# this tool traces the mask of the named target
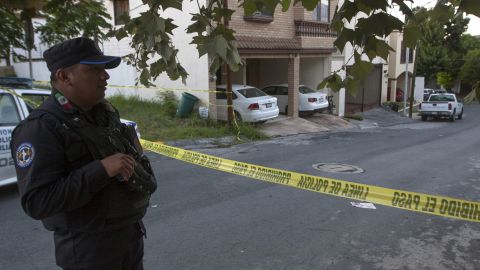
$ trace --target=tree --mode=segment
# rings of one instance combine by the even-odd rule
[[[47,44],[53,44],[71,38],[79,36],[86,36],[98,41],[106,40],[105,30],[111,27],[107,21],[110,17],[101,1],[91,0],[45,0],[41,1],[27,0],[18,0],[14,1],[0,0],[0,57],[6,59],[8,64],[10,57],[10,51],[12,47],[25,49],[28,50],[33,49],[33,37],[34,31],[40,34],[41,41]],[[32,25],[31,19],[36,17],[45,18],[47,22],[43,25]]]
[[[6,6],[1,5],[0,8],[0,57],[6,60],[7,66],[10,66],[11,50],[12,47],[25,48],[24,43],[24,37],[23,32],[22,23],[18,16],[15,15],[12,9],[11,9]]]
[[[451,90],[455,83],[455,78],[451,73],[441,71],[443,72],[438,72],[436,75],[437,79],[437,83],[443,87],[447,90]]]
[[[88,37],[98,42],[106,39],[105,29],[109,30],[112,26],[105,20],[111,19],[110,15],[106,12],[105,8],[102,2],[94,1],[77,1],[49,0],[39,13],[40,16],[46,19],[46,23],[36,27],[36,32],[40,34],[41,41],[46,44],[54,44],[72,38],[80,36]]]
[[[418,74],[423,75],[426,79],[427,83],[435,79],[438,72],[448,72],[454,79],[458,78],[458,75],[463,62],[464,55],[466,51],[462,45],[462,36],[465,31],[469,21],[469,18],[464,18],[462,14],[455,14],[455,8],[451,7],[445,11],[443,15],[446,22],[444,25],[439,24],[433,10],[428,10],[421,8],[414,10],[416,18],[420,22],[419,27],[421,34],[419,41],[419,51],[417,59]]]
[[[363,54],[371,60],[378,56],[386,60],[391,49],[384,40],[393,30],[404,31],[404,44],[413,49],[421,34],[418,28],[419,22],[410,8],[407,4],[414,1],[408,0],[383,0],[379,1],[363,0],[345,0],[342,6],[337,8],[331,27],[339,33],[334,45],[342,51],[348,42],[353,46],[355,63],[351,68],[348,76],[344,79],[336,72],[326,78],[319,87],[327,86],[334,90],[338,90],[343,87],[350,89],[356,88],[357,82],[367,76],[373,66],[370,62],[362,59]],[[131,47],[135,49],[135,53],[128,56],[128,62],[136,67],[141,73],[140,82],[145,85],[151,85],[151,79],[164,72],[172,79],[185,78],[188,74],[177,60],[176,55],[178,51],[173,45],[171,41],[172,30],[176,27],[171,20],[162,18],[161,14],[166,8],[182,9],[180,0],[161,1],[157,0],[142,0],[149,7],[147,11],[142,13],[136,18],[126,18],[126,24],[110,34],[120,40],[128,36],[132,37]],[[242,64],[234,42],[234,33],[224,22],[229,20],[234,11],[226,8],[225,1],[213,0],[204,5],[198,4],[199,12],[194,14],[188,32],[196,34],[191,43],[196,44],[200,55],[208,54],[211,59],[210,73],[215,73],[213,72],[225,62],[234,71]],[[477,0],[439,0],[432,13],[437,22],[444,25],[449,22],[448,15],[451,9],[458,15],[464,12],[480,16],[480,6]],[[292,0],[241,0],[240,5],[244,8],[246,16],[261,8],[272,13],[279,4],[283,11],[289,10]],[[301,3],[306,9],[312,10],[318,5],[318,0],[295,0],[294,4]],[[400,20],[390,13],[390,9],[399,8],[406,18],[406,23]],[[357,18],[357,22],[354,28],[349,28],[344,22],[351,22],[353,18]],[[152,63],[149,59],[156,59]]]
[[[464,65],[462,66],[461,71],[461,79],[466,82],[472,85],[480,81],[480,49],[476,49],[469,51],[466,56],[466,60]]]
[[[320,87],[327,85],[335,91],[343,87],[350,89],[356,88],[357,82],[366,77],[373,66],[370,62],[363,60],[361,56],[367,56],[371,60],[378,56],[386,60],[391,49],[384,40],[393,30],[404,31],[404,45],[413,49],[421,35],[418,27],[420,22],[408,5],[414,0],[344,0],[343,6],[337,7],[331,26],[339,34],[334,45],[342,51],[348,43],[353,46],[355,62],[351,68],[348,76],[344,79],[336,72],[326,78]],[[148,7],[147,11],[141,13],[139,17],[133,18],[125,17],[125,25],[112,31],[110,35],[120,40],[128,36],[132,37],[131,46],[136,52],[127,56],[127,62],[140,70],[140,82],[145,85],[152,85],[152,80],[165,72],[173,81],[180,78],[184,81],[188,74],[178,61],[177,56],[178,51],[173,45],[171,38],[173,29],[177,27],[171,19],[162,17],[164,11],[169,8],[182,11],[182,0],[142,0]],[[192,43],[196,45],[200,55],[208,54],[211,60],[210,72],[212,73],[225,63],[233,70],[237,70],[242,63],[235,44],[234,31],[228,28],[228,22],[234,11],[228,8],[225,0],[210,0],[203,6],[197,1],[199,12],[192,15],[192,23],[188,28],[188,32],[195,34]],[[452,9],[458,17],[465,13],[480,16],[480,3],[476,0],[438,0],[430,15],[441,25],[446,25],[449,21],[449,14]],[[289,10],[293,0],[241,0],[239,3],[244,9],[247,16],[260,9],[268,11],[273,14],[279,4],[283,11]],[[35,1],[31,0],[16,0],[22,3],[51,3],[53,8],[63,2],[71,3],[70,8],[79,8],[98,1],[90,0],[68,0],[64,1],[54,0]],[[313,10],[317,5],[319,0],[294,0],[292,4],[300,4],[308,10]],[[398,8],[406,18],[405,23],[392,15],[390,11]],[[358,20],[353,29],[344,23],[351,22],[354,17]],[[84,21],[89,19],[76,17],[66,20],[71,22]],[[63,21],[59,20],[54,28],[61,33]],[[75,25],[73,29],[83,29],[84,25]],[[12,1],[0,0],[2,4],[10,4]],[[43,31],[53,36],[57,31]],[[57,13],[50,21],[63,14]],[[87,14],[92,15],[92,13],[78,13],[71,14]],[[99,13],[101,19],[106,17]],[[66,36],[71,32],[61,34]],[[59,8],[59,12],[66,11]],[[0,25],[2,31],[4,25]]]

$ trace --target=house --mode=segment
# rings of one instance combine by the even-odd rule
[[[189,75],[185,86],[180,80],[174,81],[170,80],[167,75],[161,75],[154,83],[158,88],[177,89],[175,93],[180,94],[187,89],[205,90],[205,92],[194,92],[197,96],[208,103],[208,60],[206,56],[199,57],[196,47],[191,44],[191,35],[187,34],[185,30],[190,23],[191,13],[198,12],[198,5],[188,0],[184,0],[183,11],[168,9],[161,14],[173,19],[178,28],[173,31],[172,41],[175,47],[179,50],[178,57],[180,62],[187,71]],[[133,87],[135,84],[140,74],[132,67],[123,62],[120,66],[107,72],[110,74],[109,84],[124,87],[109,87],[106,93],[111,95],[120,92],[126,94],[136,94],[146,98],[153,98],[157,96],[158,89],[138,88]],[[103,0],[104,4],[112,19],[110,23],[115,27],[119,27],[121,23],[118,18],[125,13],[129,13],[132,18],[146,10],[147,6],[143,4],[141,0]],[[34,42],[37,50],[32,51],[33,65],[33,78],[38,81],[44,81],[46,82],[50,80],[50,74],[43,59],[43,53],[49,46],[41,43],[37,35]],[[130,39],[127,37],[119,41],[113,38],[99,45],[106,55],[124,56],[134,51],[129,45]],[[13,64],[17,76],[24,77],[30,77],[29,66],[29,62],[19,62]],[[27,52],[22,50],[16,49],[16,53],[27,56]],[[34,24],[42,23],[44,19],[34,19]],[[200,4],[205,3],[205,0],[200,0]]]
[[[284,13],[279,6],[274,15],[260,10],[251,16],[245,16],[243,8],[238,6],[237,1],[229,0],[229,7],[236,10],[229,25],[236,31],[237,44],[240,54],[245,64],[240,71],[233,73],[233,83],[249,84],[261,88],[270,84],[289,83],[289,116],[298,116],[298,85],[303,84],[315,89],[326,76],[343,65],[343,56],[337,52],[333,45],[336,35],[329,28],[338,0],[321,0],[314,11],[306,11],[299,2]],[[190,24],[191,14],[198,11],[198,4],[185,0],[183,4],[183,11],[168,9],[161,14],[173,19],[178,28],[174,30],[173,43],[179,51],[178,58],[189,74],[185,86],[180,80],[172,81],[165,75],[161,75],[154,83],[161,88],[184,90],[206,90],[194,93],[205,104],[210,104],[211,115],[215,118],[215,111],[221,107],[215,106],[216,94],[207,90],[215,90],[216,83],[225,83],[224,71],[218,72],[216,81],[209,79],[213,77],[208,71],[208,57],[199,57],[196,47],[190,44],[192,35],[186,33],[185,29]],[[130,87],[136,83],[139,73],[132,67],[123,62],[118,68],[109,71],[110,77],[109,84],[124,87],[110,87],[107,94],[113,94],[119,92],[126,94],[137,94],[147,98],[156,97],[158,89],[150,89]],[[112,19],[111,24],[117,27],[121,24],[118,17],[127,11],[133,18],[148,8],[139,0],[105,0],[104,4]],[[41,81],[49,81],[49,73],[41,54],[48,46],[40,43],[37,36],[35,44],[38,50],[34,52],[33,79]],[[123,56],[133,52],[128,37],[120,41],[113,39],[103,42],[100,46],[105,54]],[[13,64],[18,76],[29,77],[29,70],[27,61]],[[343,94],[324,89],[329,95],[333,95],[340,115],[343,114]],[[207,0],[200,0],[200,6]],[[25,56],[26,52],[17,51]],[[36,23],[42,23],[40,18]]]
[[[409,98],[412,90],[411,90],[414,66],[415,52],[416,51],[409,49],[408,58],[406,48],[403,43],[403,34],[397,30],[391,33],[389,40],[389,45],[396,51],[390,53],[388,61],[388,90],[386,100],[390,101],[403,100],[403,95],[406,91],[405,83],[406,75],[407,73],[408,87],[407,98]],[[420,95],[422,101],[423,95],[423,91]]]
[[[250,16],[246,16],[242,7],[238,5],[237,1],[229,0],[228,7],[235,10],[229,25],[236,33],[237,45],[240,55],[245,65],[239,71],[232,73],[232,82],[238,84],[246,84],[261,88],[271,84],[277,84],[288,83],[289,87],[288,93],[289,97],[288,116],[298,117],[298,86],[302,84],[316,89],[319,83],[333,71],[342,66],[344,61],[342,55],[338,53],[333,44],[337,34],[329,28],[338,0],[321,0],[315,10],[307,11],[300,2],[290,7],[288,11],[282,12],[279,5],[273,14],[265,10],[259,10]],[[210,89],[214,90],[216,84],[224,84],[226,80],[226,72],[223,68],[216,75],[216,81],[210,83]],[[325,89],[326,94],[333,95],[341,116],[343,112],[342,107],[343,100],[342,93],[331,93],[331,90]],[[209,97],[210,103],[210,112],[227,109],[215,106],[216,95],[212,92]]]
[[[413,75],[415,54],[414,50],[409,50],[408,60],[405,46],[403,44],[403,34],[398,31],[394,31],[384,40],[395,50],[390,52],[387,62],[379,57],[373,59],[374,68],[360,85],[355,93],[347,93],[345,100],[345,112],[349,114],[370,109],[381,106],[384,102],[391,101],[403,101],[403,94],[405,91],[405,76],[408,63],[408,83],[409,87],[407,97],[409,99],[411,93],[412,79]],[[347,45],[345,51],[345,61],[347,66],[352,64],[352,57],[353,51],[352,47]],[[421,101],[423,97],[423,93],[418,90],[415,93],[415,99]],[[419,87],[418,88],[416,84],[416,90],[424,87]],[[423,83],[422,79],[417,81]]]

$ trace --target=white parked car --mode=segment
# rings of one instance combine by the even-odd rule
[[[252,86],[233,84],[232,87],[232,100],[235,117],[239,120],[245,122],[264,122],[278,117],[279,111],[277,104],[277,98],[268,95],[259,89]],[[226,86],[224,85],[217,86],[217,91],[216,95],[217,103],[220,107],[218,110],[217,118],[221,120],[227,120],[228,117],[226,104],[227,106]]]
[[[11,156],[10,147],[11,136],[13,130],[20,121],[26,118],[33,109],[34,105],[25,102],[24,98],[38,105],[50,96],[51,90],[33,89],[12,89],[14,94],[5,90],[0,85],[0,186],[2,186],[16,182],[16,174],[14,166],[14,161]],[[134,126],[138,136],[140,137],[137,124],[134,122],[129,120],[121,119],[121,122],[130,125]]]
[[[314,90],[304,85],[299,85],[299,112],[320,112],[328,108],[328,102],[327,95],[323,93]],[[271,85],[264,88],[263,87],[263,91],[272,96],[276,97],[278,100],[278,105],[281,112],[288,113],[288,84],[281,84],[279,85]]]

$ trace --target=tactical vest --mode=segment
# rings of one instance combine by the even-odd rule
[[[108,125],[102,127],[89,122],[82,113],[67,114],[52,106],[41,106],[38,111],[47,113],[58,119],[64,127],[72,131],[81,137],[93,158],[99,160],[116,153],[129,154],[135,158],[135,172],[128,182],[118,181],[115,177],[101,192],[99,201],[88,208],[93,209],[97,203],[99,213],[92,218],[96,220],[86,220],[92,214],[80,209],[65,214],[67,228],[72,230],[87,231],[107,230],[124,226],[141,220],[145,214],[149,203],[150,195],[156,188],[156,181],[148,159],[141,151],[134,129],[120,122],[118,116],[115,112],[106,111],[108,118]]]

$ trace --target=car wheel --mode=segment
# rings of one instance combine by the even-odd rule
[[[421,119],[422,121],[426,121],[427,120],[427,116],[423,115],[422,114]]]
[[[463,117],[463,108],[461,112],[458,116],[458,118],[460,121]]]

